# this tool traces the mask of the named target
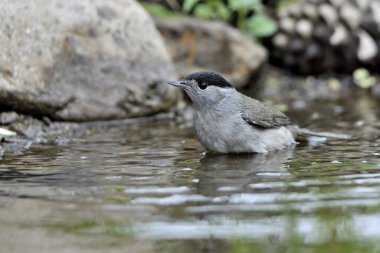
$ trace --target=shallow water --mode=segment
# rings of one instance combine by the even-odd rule
[[[0,232],[1,252],[240,252],[380,252],[380,241],[380,116],[378,101],[362,98],[350,103],[317,103],[307,111],[295,111],[289,114],[295,121],[315,130],[344,132],[360,138],[353,140],[303,144],[292,150],[288,150],[267,155],[207,155],[194,137],[192,130],[170,122],[160,122],[91,129],[65,145],[36,145],[22,155],[7,154],[0,162]]]

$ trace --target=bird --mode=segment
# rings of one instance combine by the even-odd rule
[[[291,122],[289,118],[283,113],[257,100],[247,96],[236,90],[233,85],[220,75],[213,72],[202,71],[190,74],[185,78],[181,80],[167,82],[171,85],[181,88],[188,96],[193,103],[194,111],[194,124],[195,132],[199,140],[206,150],[215,153],[268,153],[296,146],[296,135],[328,137],[339,139],[346,139],[350,136],[330,133],[318,133],[302,128]]]

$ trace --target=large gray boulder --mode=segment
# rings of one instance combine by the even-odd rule
[[[167,110],[177,101],[178,91],[165,83],[169,80],[176,79],[176,73],[161,37],[147,13],[134,0],[91,0],[71,1],[49,0],[3,0],[0,7],[0,107],[40,116],[46,116],[58,120],[68,120],[81,121],[133,117],[149,115]]]
[[[259,73],[267,59],[267,53],[266,49],[248,37],[244,35],[238,30],[221,22],[200,20],[191,18],[172,18],[168,19],[155,19],[157,27],[162,34],[164,38],[177,69],[181,76],[185,76],[193,72],[204,70],[209,70],[219,72],[237,87],[241,87],[250,83],[251,79]]]

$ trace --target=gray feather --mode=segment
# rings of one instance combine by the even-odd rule
[[[265,128],[273,128],[290,125],[291,123],[288,117],[275,109],[268,106],[264,104],[259,101],[243,95],[243,106],[242,110],[241,115],[244,120],[250,124],[258,126]]]

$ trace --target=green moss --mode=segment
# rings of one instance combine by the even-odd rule
[[[125,221],[108,220],[98,219],[84,219],[82,220],[70,221],[66,223],[55,223],[43,224],[40,226],[54,229],[63,230],[64,232],[85,235],[103,235],[115,237],[115,236],[120,237],[132,237],[134,233],[132,226],[129,222]]]
[[[228,253],[275,253],[279,252],[296,253],[318,253],[322,252],[337,253],[359,253],[363,252],[370,253],[374,253],[379,251],[379,246],[375,242],[353,241],[349,241],[345,240],[341,241],[328,241],[324,243],[317,244],[310,244],[306,243],[304,239],[299,237],[295,237],[283,242],[275,243],[271,242],[265,243],[253,242],[241,240],[233,240],[229,242]]]

